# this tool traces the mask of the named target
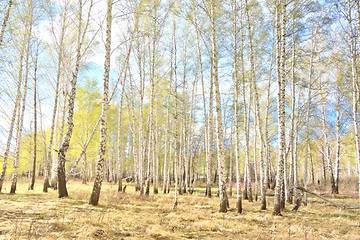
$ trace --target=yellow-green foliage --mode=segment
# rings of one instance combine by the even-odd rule
[[[214,196],[210,199],[205,197],[203,188],[196,188],[194,195],[180,195],[178,208],[173,209],[174,196],[172,191],[169,195],[160,194],[140,197],[138,192],[134,192],[134,186],[128,185],[125,193],[117,193],[117,185],[104,184],[101,192],[100,205],[95,207],[89,205],[88,200],[91,192],[92,184],[86,185],[70,180],[68,184],[70,198],[58,199],[57,192],[50,190],[48,194],[42,193],[42,184],[35,184],[35,191],[28,191],[26,181],[20,181],[16,195],[0,194],[1,213],[0,218],[0,239],[130,239],[265,239],[358,239],[360,233],[358,211],[352,210],[343,210],[328,204],[319,199],[310,198],[307,207],[301,206],[298,212],[289,211],[293,206],[287,206],[281,218],[272,216],[273,199],[269,195],[268,202],[268,210],[260,211],[260,203],[244,201],[243,206],[244,210],[243,214],[237,214],[234,208],[236,201],[235,197],[230,198],[230,210],[226,213],[218,213],[219,199]],[[329,195],[325,196],[347,205],[358,205],[357,195],[354,191],[339,196],[336,200]]]

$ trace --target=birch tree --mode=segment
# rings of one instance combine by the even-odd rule
[[[242,214],[242,202],[240,178],[240,160],[239,137],[239,118],[238,114],[239,110],[238,101],[239,89],[238,68],[238,64],[237,57],[238,59],[237,46],[237,30],[238,32],[237,25],[237,1],[233,0],[233,52],[234,50],[233,59],[233,70],[234,92],[234,96],[233,100],[234,108],[234,122],[235,132],[234,136],[235,140],[234,142],[235,146],[235,159],[236,181],[237,200],[236,204],[237,212]]]
[[[21,47],[21,54],[25,56],[24,60],[25,64],[25,72],[23,76],[23,69],[22,65],[24,64],[22,61],[24,59],[20,56],[19,76],[18,74],[19,79],[24,77],[24,87],[22,95],[22,99],[18,109],[17,130],[15,151],[15,155],[13,163],[13,171],[12,176],[10,193],[16,193],[18,170],[18,166],[20,158],[20,146],[22,138],[24,116],[26,105],[26,100],[28,87],[28,83],[30,63],[29,59],[31,54],[31,39],[32,31],[34,20],[34,8],[33,1],[31,0],[28,5],[25,11],[24,22],[25,20],[24,32],[23,47]]]
[[[228,202],[226,190],[226,174],[225,163],[224,142],[223,129],[222,116],[221,95],[219,86],[218,71],[217,47],[216,42],[216,20],[218,12],[218,4],[219,4],[216,0],[212,0],[210,8],[211,34],[211,65],[212,73],[214,84],[215,91],[216,113],[216,122],[217,144],[218,155],[219,183],[220,212],[227,212]]]
[[[66,27],[67,5],[66,4],[64,10],[62,14],[61,26],[61,30],[59,42],[58,47],[59,45],[58,54],[57,71],[55,87],[55,94],[53,111],[50,131],[49,142],[48,148],[45,161],[44,173],[44,177],[43,192],[47,192],[50,185],[49,181],[50,175],[50,167],[54,137],[55,124],[56,124],[55,120],[57,115],[58,104],[59,94],[59,88],[62,68],[61,67],[63,59],[65,28],[66,30]],[[54,29],[53,32],[54,34]]]
[[[285,140],[285,70],[285,34],[286,12],[286,0],[280,0],[276,2],[277,30],[277,68],[278,90],[278,124],[279,146],[279,154],[277,164],[277,172],[275,193],[274,200],[274,206],[273,215],[281,215],[280,208],[281,210],[281,196],[283,189],[284,174]]]
[[[38,59],[39,52],[38,47],[40,46],[37,46],[35,61],[34,78],[34,111],[33,109],[34,115],[34,134],[33,139],[34,143],[33,156],[33,164],[31,182],[29,188],[29,190],[34,190],[35,178],[36,167],[37,157],[37,79]]]
[[[355,45],[354,35],[352,27],[351,16],[351,2],[352,1],[348,0],[348,12],[350,20],[350,42],[351,64],[352,90],[352,112],[353,118],[354,132],[356,148],[356,153],[358,169],[358,173],[360,173],[360,142],[359,129],[358,104],[360,96],[359,91],[359,86],[357,69],[356,67],[357,63]],[[357,19],[357,30],[360,31],[360,5],[359,1],[356,1]],[[359,186],[360,188],[360,176],[358,176]],[[360,200],[360,190],[359,192],[359,202]],[[359,40],[360,43],[360,36],[358,36]]]
[[[73,118],[74,114],[74,109],[76,93],[76,85],[80,68],[80,64],[81,58],[84,52],[82,52],[82,48],[86,33],[89,26],[90,17],[93,4],[93,0],[90,1],[89,6],[87,10],[88,15],[84,24],[82,16],[83,12],[83,0],[79,0],[78,20],[78,24],[76,46],[76,51],[75,66],[70,83],[71,88],[69,96],[68,106],[67,128],[64,139],[61,144],[57,154],[58,160],[57,158],[58,167],[57,165],[58,185],[58,192],[59,198],[66,197],[68,196],[68,193],[66,185],[65,165],[66,159],[66,154],[69,148],[71,138],[74,126],[74,122]]]
[[[4,18],[2,24],[0,35],[0,48],[3,42],[3,38],[5,31],[5,30],[7,23],[8,20],[10,15],[10,11],[11,9],[13,4],[13,0],[9,0],[7,6]]]
[[[103,176],[103,170],[104,166],[106,145],[107,127],[108,108],[109,104],[108,100],[109,86],[110,61],[111,53],[111,36],[112,14],[112,10],[113,0],[107,0],[106,27],[106,35],[105,52],[104,75],[103,86],[102,109],[100,127],[100,135],[99,152],[96,167],[95,180],[92,192],[90,199],[89,204],[96,206],[99,200],[102,182]]]

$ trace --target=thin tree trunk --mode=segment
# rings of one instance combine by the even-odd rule
[[[289,189],[287,201],[291,204],[293,201],[293,195],[295,195],[295,176],[295,172],[294,167],[295,169],[294,148],[294,139],[295,117],[295,107],[296,101],[295,92],[295,80],[296,82],[295,75],[295,51],[296,47],[295,42],[295,25],[294,21],[295,17],[293,15],[292,22],[292,54],[291,75],[291,114],[290,118],[291,118],[290,137],[289,141],[290,155],[290,163],[289,184]],[[296,200],[296,195],[295,198]]]
[[[25,52],[25,48],[26,34],[25,35],[24,33],[22,42],[23,42],[22,48],[20,52],[19,65],[19,74],[17,84],[17,89],[16,98],[9,128],[9,130],[6,147],[4,154],[2,166],[2,171],[0,177],[0,192],[1,192],[4,180],[6,173],[8,156],[9,156],[11,144],[15,122],[19,107],[21,103],[21,92],[22,78],[23,66],[22,64]]]
[[[183,184],[183,188],[179,188],[184,190],[184,193],[188,193],[188,173],[189,163],[188,159],[187,142],[190,137],[188,134],[187,123],[187,113],[186,111],[188,107],[187,104],[187,98],[188,96],[186,90],[186,76],[187,58],[186,60],[187,54],[187,46],[185,42],[184,47],[183,69],[183,98],[182,105],[183,103],[182,110],[182,142],[181,146],[182,150],[182,163],[184,163],[180,165],[184,167],[184,170],[180,173],[184,172],[184,176],[180,178]]]
[[[213,89],[213,80],[214,82],[213,76],[213,72],[211,72],[210,82],[209,99],[209,105],[208,124],[208,143],[207,166],[207,185],[206,194],[208,198],[211,198],[211,185],[212,187],[211,180],[212,171],[213,153],[213,103],[213,94],[214,96]],[[216,174],[215,177],[216,179]]]
[[[307,110],[306,115],[305,146],[305,150],[304,171],[304,188],[307,188],[308,176],[308,150],[309,146],[310,128],[309,122],[310,118],[311,108],[311,93],[312,81],[313,65],[314,51],[315,47],[314,40],[312,40],[311,54],[310,59],[308,86],[307,99],[307,104],[306,108]],[[304,192],[303,199],[304,204],[306,207],[307,203],[307,196],[306,192]]]
[[[310,169],[311,177],[312,185],[316,184],[315,183],[314,171],[313,160],[311,148],[311,145],[309,145],[310,159]]]
[[[339,83],[337,83],[337,97],[336,116],[336,154],[335,173],[335,187],[334,192],[335,194],[339,194],[339,169],[340,161],[341,155],[340,157],[341,147],[341,122],[340,124],[341,115],[340,88]]]
[[[248,172],[248,165],[250,148],[249,143],[249,127],[250,122],[249,117],[251,109],[251,105],[249,104],[247,106],[246,95],[245,73],[244,52],[244,36],[243,27],[244,29],[243,20],[241,16],[240,21],[240,37],[241,41],[240,52],[241,70],[242,76],[241,75],[242,81],[242,88],[244,115],[243,113],[244,119],[244,124],[245,146],[245,157],[244,172],[243,197],[244,199],[248,199],[248,176],[247,178]],[[251,96],[252,92],[250,86],[249,102],[250,103]],[[243,7],[243,2],[241,2],[241,12],[243,11],[244,5]],[[251,87],[251,83],[250,81],[250,85]]]
[[[324,146],[322,145],[321,153],[322,163],[322,171],[324,186],[326,186],[326,170],[325,155]]]
[[[45,161],[45,168],[43,188],[43,192],[47,192],[50,185],[49,181],[50,169],[50,164],[52,153],[53,141],[54,137],[55,121],[57,114],[58,105],[59,93],[59,86],[61,75],[61,65],[63,60],[63,56],[64,52],[63,53],[64,40],[66,25],[65,21],[66,21],[67,12],[65,11],[62,16],[62,20],[61,31],[58,54],[57,73],[56,79],[55,94],[54,104],[52,118],[52,122],[50,131],[49,142],[48,148]]]
[[[335,179],[334,175],[333,164],[330,154],[330,144],[328,139],[327,128],[327,115],[325,103],[326,99],[325,100],[326,97],[324,93],[325,90],[322,89],[322,94],[321,93],[322,98],[321,102],[322,118],[322,129],[323,141],[324,149],[325,153],[324,153],[327,160],[329,176],[330,177],[331,189],[332,194],[336,193],[335,192],[336,185],[335,184]],[[320,79],[320,87],[322,88],[322,82]],[[311,169],[312,171],[312,166]]]
[[[60,136],[59,136],[57,145],[56,146],[54,145],[54,149],[56,149],[55,147],[57,147],[57,149],[60,149],[63,140],[65,124],[66,106],[67,99],[68,93],[67,88],[68,90],[69,81],[67,81],[66,84],[63,84],[65,89],[65,91],[63,91],[63,100],[61,121],[60,128],[57,132],[60,132]],[[51,176],[51,185],[55,191],[56,189],[57,191],[58,179],[58,154],[55,154],[53,160]]]
[[[123,166],[123,164],[122,157],[123,159],[121,145],[121,140],[122,116],[123,100],[125,93],[124,94],[125,88],[126,71],[125,69],[125,74],[124,79],[122,85],[122,90],[120,99],[119,112],[118,116],[117,143],[117,155],[118,171],[117,175],[118,177],[118,192],[122,192],[123,189],[122,186]]]
[[[57,168],[58,182],[58,192],[59,198],[66,197],[68,196],[67,188],[66,186],[65,165],[66,157],[66,153],[69,147],[71,137],[74,125],[73,117],[76,93],[76,87],[77,77],[79,70],[80,66],[81,50],[81,46],[82,20],[82,0],[79,0],[79,15],[77,43],[76,57],[75,70],[73,74],[72,79],[70,82],[71,87],[68,106],[69,106],[68,113],[67,124],[67,128],[66,132],[65,137],[58,151],[58,161],[57,159],[58,164]]]
[[[139,174],[138,172],[139,177],[138,182],[139,180],[139,185],[140,195],[144,195],[144,178],[143,174],[144,156],[144,146],[143,115],[143,109],[144,89],[144,81],[142,65],[142,59],[140,47],[139,36],[137,44],[138,46],[137,52],[138,50],[138,61],[140,85],[140,89],[139,118],[138,122],[139,128],[139,137],[138,141],[139,145],[138,152],[139,164]]]
[[[226,190],[226,171],[225,167],[224,144],[223,128],[222,119],[221,95],[220,92],[218,74],[218,64],[216,42],[216,33],[215,26],[217,11],[217,4],[215,0],[212,0],[211,5],[210,13],[211,27],[211,62],[212,73],[214,82],[215,94],[216,109],[217,143],[218,156],[219,182],[220,212],[227,212],[228,200]]]
[[[126,99],[131,102],[128,104],[128,114],[130,118],[129,120],[130,124],[130,128],[132,135],[132,151],[134,159],[134,173],[135,189],[136,191],[140,190],[140,185],[139,181],[140,175],[139,173],[140,171],[139,147],[139,143],[136,141],[140,138],[136,135],[136,128],[134,112],[135,109],[134,98],[131,94],[131,98]],[[130,70],[128,67],[129,71],[129,82],[132,95],[135,91],[134,88],[132,81],[132,75],[130,74]],[[131,108],[132,110],[129,109]]]
[[[171,139],[169,139],[169,156],[170,156],[168,161],[167,174],[166,191],[166,193],[169,193],[170,191],[171,177],[170,179],[171,165],[171,161],[172,151],[173,149]],[[172,125],[170,120],[169,124],[169,128],[170,130]]]
[[[191,155],[190,151],[191,147],[191,143],[193,140],[194,133],[195,109],[197,83],[198,78],[197,71],[198,66],[196,66],[196,68],[195,72],[196,72],[192,86],[190,108],[187,120],[188,122],[187,126],[188,132],[188,136],[186,148],[187,166],[188,164],[187,171],[187,193],[188,193],[192,194],[193,192],[192,186],[191,186],[194,182],[192,181],[193,175],[193,167],[194,157],[196,153],[196,148]]]
[[[96,206],[99,200],[102,182],[103,176],[103,171],[105,159],[106,144],[107,128],[108,106],[109,106],[108,98],[109,90],[109,76],[110,68],[111,46],[111,36],[112,14],[112,0],[108,0],[107,3],[106,31],[105,57],[104,70],[103,90],[101,122],[100,123],[100,136],[99,151],[95,175],[95,180],[91,196],[90,197],[89,204]]]
[[[68,196],[68,193],[66,185],[66,177],[65,170],[66,154],[69,147],[74,125],[73,115],[74,115],[75,104],[76,90],[76,86],[78,75],[80,68],[80,63],[82,55],[81,50],[89,24],[91,10],[93,6],[93,0],[90,1],[90,6],[87,12],[87,19],[85,24],[83,23],[82,18],[83,8],[83,4],[82,0],[79,0],[79,8],[77,40],[76,55],[75,68],[72,74],[72,79],[70,82],[71,89],[70,91],[68,105],[67,130],[63,141],[58,151],[58,158],[57,160],[58,164],[57,168],[58,178],[58,192],[59,198],[66,197]]]
[[[24,90],[22,98],[22,106],[20,103],[19,107],[16,142],[15,154],[13,168],[11,187],[10,193],[15,193],[17,184],[17,174],[20,155],[20,147],[22,135],[24,115],[26,106],[26,100],[28,84],[29,70],[30,62],[29,64],[30,52],[30,45],[33,23],[33,4],[32,0],[31,0],[28,7],[29,12],[29,16],[26,20],[24,37],[23,42],[24,46],[21,51],[25,50],[26,57],[25,58],[25,75]],[[22,74],[22,66],[20,66],[19,79],[23,77]],[[18,64],[22,65],[22,58],[20,58],[21,62]],[[21,107],[21,112],[19,111]],[[26,50],[25,48],[26,45]],[[23,54],[25,53],[20,53]]]
[[[33,163],[33,167],[31,183],[29,188],[30,190],[34,190],[35,179],[36,161],[37,143],[37,70],[38,54],[38,50],[37,48],[35,64],[34,77],[34,144]]]
[[[229,196],[231,199],[232,195],[232,188],[233,170],[233,147],[234,143],[233,138],[233,133],[234,129],[233,122],[233,118],[232,121],[230,131],[230,145],[229,150],[230,154],[229,161]],[[234,113],[233,115],[235,115]]]
[[[149,51],[151,59],[150,64],[150,85],[151,89],[150,95],[150,99],[149,122],[149,129],[148,152],[148,168],[147,175],[146,190],[145,194],[149,196],[150,178],[151,178],[150,171],[150,167],[151,163],[154,163],[155,159],[153,157],[153,153],[155,149],[155,145],[154,140],[155,140],[154,125],[154,112],[155,90],[155,59],[156,49],[157,33],[156,35],[157,29],[157,11],[158,3],[153,3],[155,4],[154,9],[154,25],[152,26],[153,30],[152,48],[152,52],[150,52],[150,45],[149,47]],[[153,172],[154,174],[154,165],[156,164],[153,164]]]
[[[193,0],[192,2],[193,6],[193,10],[194,22],[196,30],[197,57],[199,64],[200,75],[202,87],[203,110],[204,119],[205,141],[205,147],[206,155],[205,153],[206,171],[206,182],[207,184],[206,189],[206,193],[207,197],[211,197],[211,157],[210,142],[211,142],[209,138],[210,134],[209,127],[210,120],[207,115],[206,107],[205,88],[204,80],[203,67],[201,51],[200,46],[200,35],[199,28],[197,24],[197,15],[195,11],[195,1]],[[210,96],[209,105],[211,101],[211,94]],[[212,85],[210,85],[210,90],[212,90]],[[212,108],[209,108],[209,116],[210,114],[210,109]]]
[[[254,141],[253,157],[254,161],[254,174],[255,190],[254,188],[255,201],[259,200],[258,199],[258,184],[257,167],[257,140],[255,136]],[[255,118],[254,127],[255,132],[256,132],[257,124],[256,120]]]
[[[262,192],[261,196],[262,200],[261,209],[266,209],[266,193],[264,173],[264,156],[263,151],[265,143],[263,135],[262,126],[260,107],[259,99],[259,95],[257,87],[256,75],[255,70],[255,59],[253,45],[251,29],[249,12],[247,0],[245,0],[246,8],[246,14],[248,29],[250,51],[251,76],[254,92],[254,99],[255,111],[254,113],[256,117],[257,125],[257,131],[259,136],[260,146],[259,152],[260,154],[259,158],[260,166],[260,181]],[[255,150],[254,155],[255,156],[256,152]],[[256,128],[256,123],[255,125],[255,130]]]
[[[85,152],[83,159],[82,163],[83,162],[82,178],[82,184],[87,184],[88,179],[87,178],[87,171],[86,173],[87,165],[87,156]]]
[[[298,185],[298,128],[296,125],[294,135],[294,148],[293,152],[294,158],[293,156],[294,166],[294,171],[293,186],[294,186],[293,190],[294,198],[294,202],[300,201],[300,196],[298,196],[297,188],[296,188]]]
[[[168,193],[169,188],[170,176],[170,171],[171,163],[170,165],[171,159],[171,143],[169,139],[170,123],[170,106],[171,86],[173,75],[172,67],[171,66],[170,77],[169,90],[167,98],[167,111],[166,122],[165,137],[164,162],[164,181],[163,192],[164,194]],[[171,64],[172,66],[173,53],[172,49],[171,52]],[[167,153],[168,145],[170,148],[170,154]]]
[[[174,122],[175,126],[179,126],[178,117],[178,105],[177,84],[177,62],[176,35],[176,30],[175,15],[173,12],[173,24],[172,47],[171,51],[174,52],[174,61],[172,57],[171,60],[171,72],[174,71],[174,99],[175,103],[174,116]],[[179,157],[178,132],[178,128],[176,127],[174,131],[174,135],[175,153],[173,166],[174,172],[175,187],[174,192],[175,195],[174,200],[174,208],[173,206],[174,210],[178,204],[178,167]],[[174,62],[174,67],[173,64],[173,60]]]
[[[154,173],[155,171],[154,182],[154,194],[158,194],[159,178],[159,144],[158,133],[159,131],[158,124],[157,109],[155,109],[156,114],[155,123],[155,149],[154,153],[155,163]]]
[[[10,11],[13,4],[13,1],[11,0],[9,0],[7,6],[7,8],[3,21],[0,34],[0,48],[3,42],[3,38],[5,31],[6,25],[10,15]]]
[[[358,110],[359,94],[359,85],[356,67],[356,60],[355,45],[352,41],[351,45],[352,59],[352,71],[353,93],[353,104],[352,108],[353,112],[353,119],[356,147],[358,171],[358,175],[359,189],[360,189],[360,140],[359,131],[358,114],[359,108]],[[356,1],[357,9],[357,17],[358,29],[356,30],[360,31],[360,5],[359,1]],[[353,34],[352,30],[350,30],[351,34],[351,36],[350,36],[353,42]],[[350,0],[348,0],[349,4],[349,14],[351,11],[350,4]],[[359,202],[360,200],[360,190],[359,191]],[[358,37],[360,41],[360,36],[358,36]]]
[[[285,70],[285,34],[286,12],[286,0],[281,0],[277,2],[276,12],[277,11],[277,63],[278,92],[278,124],[279,146],[279,153],[277,167],[276,185],[275,190],[273,215],[281,215],[282,200],[281,197],[283,191],[284,173],[284,167],[285,145]]]
[[[237,4],[236,0],[234,0],[233,3],[233,46],[234,50],[233,61],[233,70],[234,92],[234,114],[235,140],[235,158],[236,182],[237,198],[236,207],[238,213],[242,213],[242,205],[241,189],[240,164],[240,160],[239,137],[239,114],[238,116],[239,106],[238,102],[239,100],[239,86],[237,66],[237,9]]]

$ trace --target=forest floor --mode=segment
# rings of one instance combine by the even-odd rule
[[[68,186],[69,197],[61,199],[57,198],[57,192],[49,188],[49,193],[43,193],[39,178],[34,191],[28,191],[26,180],[20,180],[16,194],[0,193],[0,239],[360,239],[359,210],[345,210],[334,206],[320,199],[309,196],[308,206],[301,206],[297,212],[290,211],[294,207],[288,204],[282,212],[283,216],[272,216],[273,204],[273,191],[268,190],[268,210],[260,211],[260,201],[249,202],[243,199],[243,214],[237,214],[235,209],[236,199],[234,195],[230,198],[230,210],[226,213],[219,213],[219,198],[215,196],[207,199],[204,195],[204,187],[196,188],[193,195],[179,195],[179,205],[173,210],[174,192],[166,195],[160,193],[155,195],[151,192],[150,197],[140,196],[134,189],[134,185],[123,182],[128,185],[125,193],[117,193],[117,185],[103,183],[99,206],[90,206],[88,202],[92,189],[92,184],[83,185],[80,181],[70,180]],[[348,188],[346,192],[336,196],[324,193],[324,187],[312,187],[313,190],[333,200],[348,206],[358,206],[358,194],[354,187]],[[8,192],[7,188],[2,192]]]

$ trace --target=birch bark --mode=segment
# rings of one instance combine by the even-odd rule
[[[106,29],[105,57],[104,70],[103,90],[102,105],[102,111],[100,125],[100,135],[99,152],[96,167],[95,180],[92,192],[90,199],[89,204],[96,206],[99,200],[102,182],[103,176],[103,171],[105,159],[107,128],[108,107],[109,105],[108,99],[109,89],[109,76],[110,68],[111,46],[111,36],[112,14],[112,10],[113,0],[107,0],[107,6]]]

